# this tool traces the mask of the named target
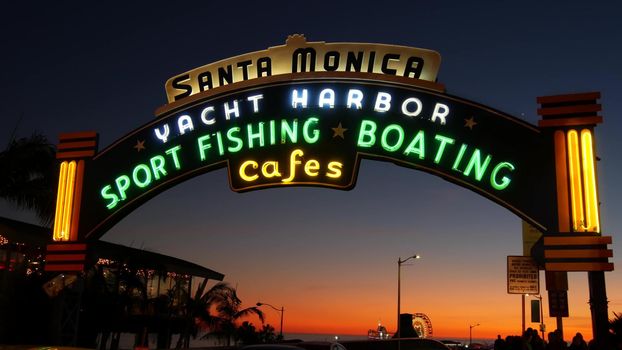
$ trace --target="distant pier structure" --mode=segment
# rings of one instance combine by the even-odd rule
[[[430,318],[426,314],[422,313],[416,313],[412,315],[412,323],[413,327],[417,333],[420,338],[427,338],[433,336],[433,329],[432,324]]]
[[[427,338],[433,336],[433,327],[430,319],[425,313],[416,313],[412,314],[406,313],[400,314],[400,325],[402,336],[402,338]],[[388,332],[385,326],[384,326],[379,322],[376,330],[370,329],[368,332],[368,339],[388,339],[392,337]],[[393,338],[397,337],[393,334]]]

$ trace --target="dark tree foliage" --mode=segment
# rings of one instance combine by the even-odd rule
[[[54,215],[58,166],[55,156],[56,150],[44,135],[35,132],[32,136],[13,140],[9,143],[4,151],[0,152],[0,197],[15,205],[18,209],[32,210],[37,214],[42,224],[50,225]]]
[[[609,321],[609,328],[610,332],[612,335],[615,342],[618,346],[622,345],[622,314],[621,314],[614,312],[614,318]]]

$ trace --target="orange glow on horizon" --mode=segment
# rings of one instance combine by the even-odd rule
[[[336,323],[326,324],[326,319],[316,319],[300,318],[288,314],[286,309],[284,324],[284,334],[316,334],[339,335],[366,336],[369,329],[375,329],[377,323],[368,323],[357,319],[349,320],[342,317],[327,317]],[[483,317],[478,318],[479,326],[473,329],[474,338],[494,339],[499,334],[504,338],[509,335],[519,335],[521,326],[520,311],[517,307],[512,315],[501,318],[495,316]],[[433,338],[468,338],[469,322],[449,316],[444,312],[430,312],[426,314],[431,318],[434,332]],[[564,332],[566,340],[570,340],[575,333],[581,332],[587,340],[592,338],[591,321],[588,315],[578,317],[564,318]],[[545,320],[546,328],[545,335],[555,329],[555,319],[547,316],[549,306],[545,303]],[[272,325],[278,333],[280,319],[278,314],[267,313],[265,323]],[[527,306],[526,327],[539,330],[539,323],[530,323],[529,309]],[[395,321],[382,323],[392,335],[395,331]],[[517,301],[514,306],[519,306],[521,302]],[[256,324],[260,324],[256,321],[251,321]]]
[[[423,312],[430,318],[433,326],[433,338],[465,339],[469,337],[469,325],[479,323],[473,330],[473,339],[493,339],[500,335],[504,338],[509,335],[521,335],[521,296],[506,294],[504,281],[490,280],[490,276],[480,276],[481,280],[476,281],[473,285],[454,286],[438,280],[426,280],[427,288],[417,288],[417,282],[405,281],[402,292],[402,311],[406,313]],[[374,289],[343,289],[342,295],[332,295],[327,291],[320,290],[298,291],[294,293],[287,287],[285,292],[269,286],[271,300],[282,300],[283,304],[273,304],[278,307],[284,306],[284,334],[323,334],[329,336],[348,336],[366,337],[368,329],[375,329],[379,322],[386,327],[389,333],[393,334],[396,329],[396,293],[395,286],[385,284]],[[569,292],[570,317],[563,319],[565,339],[569,341],[578,332],[582,333],[587,340],[592,339],[591,320],[588,302],[589,295],[583,274],[573,273],[569,277],[580,284],[577,288],[572,288]],[[548,316],[548,296],[542,285],[544,320],[546,326],[545,337],[556,328],[556,319]],[[280,313],[275,310],[263,310],[265,314],[265,323],[269,324],[279,331]],[[526,305],[526,327],[530,327],[539,331],[539,323],[530,323],[529,301]],[[244,300],[267,299],[263,295],[239,295]],[[250,319],[257,326],[261,324],[257,319]],[[545,278],[542,270],[541,279]],[[391,277],[386,280],[393,282]]]
[[[377,323],[364,322],[356,318],[349,320],[344,317],[329,317],[317,319],[300,318],[288,314],[286,309],[284,324],[284,334],[316,334],[339,335],[366,336],[369,329],[375,329]],[[520,301],[516,300],[514,312],[502,318],[497,316],[479,317],[477,321],[481,325],[473,329],[473,338],[495,339],[499,334],[504,338],[509,335],[520,335],[521,322],[520,317]],[[467,338],[469,334],[469,322],[450,316],[445,312],[427,312],[432,322],[434,334],[432,338]],[[564,318],[564,331],[565,339],[569,340],[578,332],[582,333],[587,340],[592,338],[591,320],[588,314],[578,317]],[[548,317],[547,303],[545,302],[544,318],[546,327],[545,336],[555,329],[556,322],[554,318]],[[265,323],[272,325],[278,333],[280,319],[277,313],[273,314],[267,313]],[[529,308],[527,304],[526,317],[526,327],[539,330],[539,324],[530,322]],[[392,335],[395,331],[395,321],[382,323]],[[334,323],[326,324],[328,318]]]

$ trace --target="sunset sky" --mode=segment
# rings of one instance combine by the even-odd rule
[[[622,31],[619,21],[622,5],[605,1],[486,1],[322,2],[268,1],[260,2],[193,2],[98,3],[90,7],[80,2],[24,2],[1,10],[0,98],[0,145],[7,145],[14,129],[18,138],[39,130],[56,143],[60,132],[98,131],[102,148],[154,118],[154,109],[166,103],[164,82],[174,75],[225,58],[282,44],[290,33],[304,33],[308,41],[384,43],[432,49],[442,56],[438,81],[446,86],[447,93],[478,102],[537,124],[537,96],[582,92],[601,91],[604,123],[596,128],[600,199],[603,234],[613,236],[614,262],[621,269],[622,188],[620,184],[622,137]],[[509,211],[468,190],[429,174],[368,160],[362,163],[356,188],[347,192],[318,188],[279,188],[239,194],[230,191],[225,170],[218,170],[189,180],[150,200],[110,230],[102,239],[186,259],[223,273],[227,282],[236,287],[246,307],[260,301],[285,308],[284,333],[365,334],[380,321],[394,332],[396,328],[397,259],[420,253],[422,258],[402,268],[402,312],[423,312],[431,318],[436,337],[468,337],[469,324],[482,324],[473,331],[478,338],[520,333],[520,296],[506,294],[506,256],[522,254],[521,220]],[[570,273],[570,318],[564,319],[566,339],[578,331],[592,339],[586,273]],[[610,312],[622,312],[622,275],[617,271],[606,273]],[[14,210],[0,201],[0,215],[33,222],[32,215]],[[266,308],[267,321],[278,329],[279,313]],[[555,329],[555,319],[545,318],[548,332]],[[549,308],[545,297],[545,317]]]

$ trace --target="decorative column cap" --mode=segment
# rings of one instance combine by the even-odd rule
[[[93,157],[96,153],[98,145],[98,134],[95,132],[77,132],[73,133],[66,133],[60,134],[57,152],[57,159],[66,159],[89,158]]]
[[[541,105],[537,112],[542,118],[537,125],[544,128],[553,127],[590,126],[602,123],[602,117],[597,114],[603,109],[597,100],[601,97],[600,92],[582,93],[537,97],[537,103]]]

